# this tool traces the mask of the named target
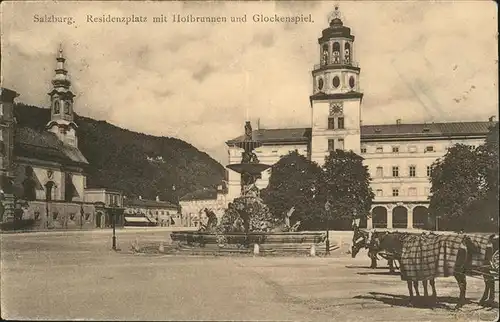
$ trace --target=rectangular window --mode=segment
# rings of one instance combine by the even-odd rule
[[[335,140],[333,139],[329,139],[328,142],[328,151],[334,151],[335,149]]]
[[[399,153],[399,147],[395,146],[393,147],[392,148],[392,152],[395,153]]]
[[[392,196],[395,197],[399,196],[399,189],[392,189]]]
[[[343,150],[344,150],[344,139],[338,139],[338,149]]]
[[[376,170],[376,176],[379,177],[383,177],[383,167],[377,167]]]
[[[393,166],[392,169],[392,173],[393,177],[399,177],[399,167],[397,166]]]
[[[361,147],[361,153],[364,154],[368,151],[367,150],[366,147]]]
[[[416,177],[416,166],[412,165],[409,168],[409,176],[412,177]]]
[[[379,147],[381,146],[377,147],[376,148],[376,152],[378,153],[382,153],[383,151],[383,147]]]
[[[431,177],[432,173],[432,166],[427,166],[427,177]]]
[[[338,129],[344,129],[344,117],[338,117]]]
[[[382,197],[383,195],[383,190],[381,189],[377,189],[376,192],[376,196],[378,197]]]
[[[328,129],[334,129],[335,127],[335,119],[333,117],[329,117],[331,118],[328,118]]]
[[[417,194],[417,189],[414,187],[412,187],[408,189],[408,195],[411,196],[416,196]]]
[[[434,147],[432,146],[427,146],[426,148],[426,152],[433,152],[434,151]]]
[[[414,153],[418,151],[417,150],[416,146],[410,146],[409,145],[408,150],[410,153]]]

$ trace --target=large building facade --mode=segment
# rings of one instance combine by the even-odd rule
[[[2,207],[4,207],[1,222],[9,222],[13,220],[12,200],[17,200],[16,207],[22,207],[22,215],[16,219],[35,221],[31,229],[88,229],[96,227],[96,218],[102,217],[107,210],[85,199],[86,180],[85,170],[89,163],[78,147],[77,132],[78,128],[74,120],[73,104],[75,95],[71,92],[71,83],[65,65],[65,60],[61,47],[56,57],[55,73],[52,82],[52,89],[48,94],[50,102],[50,116],[44,128],[38,128],[28,124],[16,123],[14,108],[14,99],[19,95],[14,91],[2,88],[1,107],[1,156],[0,160],[2,180]]]
[[[324,29],[318,41],[319,47],[319,64],[313,65],[312,76],[313,90],[310,96],[311,124],[310,128],[264,129],[257,128],[253,133],[254,137],[262,142],[262,146],[255,151],[261,163],[272,165],[289,152],[296,150],[321,166],[331,150],[350,150],[362,156],[372,179],[371,185],[375,195],[371,211],[371,215],[366,224],[368,228],[435,228],[437,222],[428,216],[428,200],[430,188],[429,178],[432,164],[437,158],[442,157],[452,145],[459,143],[477,146],[483,143],[493,121],[416,124],[403,124],[398,120],[395,124],[383,125],[362,125],[362,113],[361,104],[363,95],[359,86],[360,67],[355,60],[355,39],[350,29],[344,26],[337,8],[328,28]],[[233,199],[240,194],[240,175],[229,169],[228,184],[228,201]],[[229,164],[240,163],[242,151],[234,144],[244,137],[238,137],[227,142],[229,158]],[[264,172],[256,184],[261,189],[267,187],[271,169]]]

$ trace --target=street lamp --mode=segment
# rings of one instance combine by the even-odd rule
[[[325,211],[327,212],[326,221],[326,238],[325,247],[326,245],[325,255],[330,255],[330,251],[329,234],[329,219],[330,205],[328,201],[325,204]]]

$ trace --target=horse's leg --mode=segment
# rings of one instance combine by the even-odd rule
[[[432,290],[433,293],[432,298],[433,305],[435,305],[437,301],[437,294],[435,284],[435,280],[436,279],[432,278],[430,279],[430,283]]]
[[[371,254],[370,256],[371,260],[371,264],[370,268],[374,269],[378,267],[377,266],[376,254]]]
[[[485,274],[483,275],[483,279],[485,282],[485,289],[483,297],[485,297],[485,299],[483,302],[484,305],[489,306],[493,306],[495,299],[495,282],[492,276],[490,276]]]
[[[424,296],[423,301],[426,305],[427,304],[429,296],[428,291],[428,282],[427,280],[423,280],[422,282],[424,291]]]
[[[454,275],[455,279],[456,279],[459,286],[460,292],[460,294],[457,305],[456,304],[455,310],[457,310],[461,308],[465,303],[466,287],[466,277],[463,271],[461,272],[456,272]]]
[[[412,306],[414,306],[415,302],[414,301],[414,296],[413,292],[412,281],[408,280],[407,283],[407,285],[409,293],[410,301],[409,305]]]
[[[387,259],[387,264],[389,268],[390,272],[390,273],[394,273],[394,268],[392,259]]]
[[[484,306],[486,303],[488,299],[490,291],[490,284],[487,276],[485,275],[483,275],[484,287],[484,291],[482,296],[479,302],[479,304]]]

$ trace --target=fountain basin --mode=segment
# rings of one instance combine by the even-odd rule
[[[243,233],[232,233],[224,234],[225,240],[225,244],[232,245],[250,245],[257,244],[261,245],[268,244],[318,244],[323,243],[326,239],[326,233],[322,232],[308,232],[252,232],[247,234]],[[202,232],[184,231],[171,232],[171,237],[172,241],[182,244],[187,244],[214,245],[219,244],[218,239],[218,235],[215,233]]]
[[[241,163],[237,164],[230,164],[226,166],[228,168],[238,173],[244,173],[244,172],[248,173],[252,175],[258,175],[270,167],[270,165],[263,164],[259,163]]]

